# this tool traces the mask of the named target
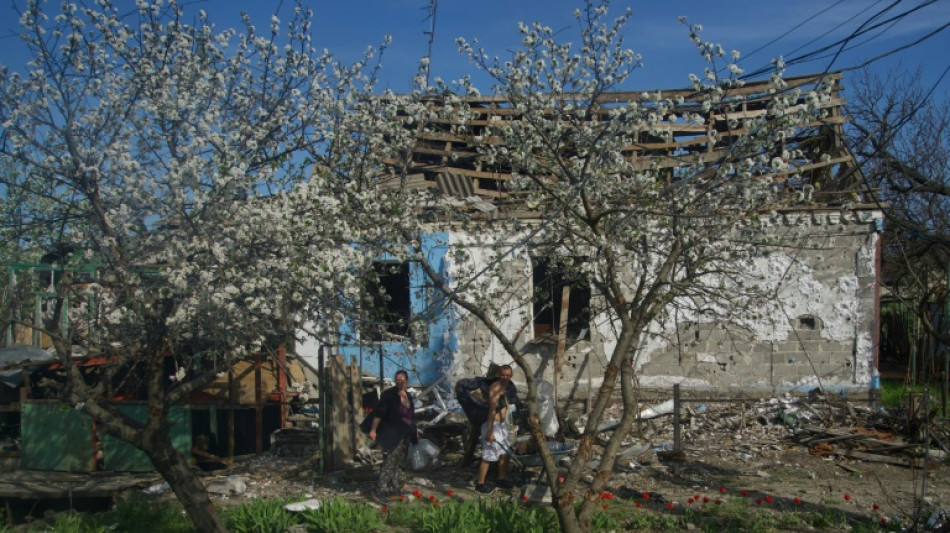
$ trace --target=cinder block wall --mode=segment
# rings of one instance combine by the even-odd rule
[[[714,321],[679,313],[656,325],[651,335],[641,343],[636,363],[641,388],[667,391],[677,382],[682,388],[718,394],[768,394],[783,390],[809,390],[817,386],[850,391],[866,390],[874,371],[877,294],[878,228],[880,212],[817,211],[774,215],[766,221],[770,237],[782,243],[751,262],[747,272],[773,294],[750,309],[742,310],[731,321]],[[607,359],[617,341],[606,315],[593,319],[590,341],[570,341],[558,379],[558,395],[562,400],[582,401],[588,397],[588,387],[599,387]],[[459,346],[454,367],[456,377],[479,375],[492,363],[512,362],[482,324],[465,316],[457,326]],[[534,339],[530,326],[519,338],[519,346],[541,378],[553,382],[556,344],[549,339]],[[522,285],[507,292],[505,306],[520,319],[506,323],[507,332],[514,336],[523,318],[531,313],[531,293]],[[526,254],[507,263],[512,277],[521,276],[529,262]]]

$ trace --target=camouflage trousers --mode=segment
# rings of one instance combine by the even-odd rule
[[[379,480],[379,491],[385,494],[396,494],[401,490],[405,483],[404,479],[405,475],[405,468],[408,458],[408,450],[409,446],[408,441],[404,439],[389,453],[384,453],[381,468]]]

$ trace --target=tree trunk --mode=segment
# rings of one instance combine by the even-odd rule
[[[560,526],[561,533],[587,533],[590,531],[589,524],[587,528],[582,527],[575,512],[572,498],[554,498],[553,502]]]
[[[222,520],[211,500],[206,489],[188,463],[185,457],[174,448],[166,430],[164,439],[158,436],[143,439],[143,449],[156,469],[169,484],[195,526],[200,531],[204,533],[228,533]]]

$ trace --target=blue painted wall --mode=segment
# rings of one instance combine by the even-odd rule
[[[425,274],[417,262],[411,262],[409,271],[411,309],[414,317],[422,317],[425,325],[416,328],[418,346],[413,346],[409,339],[403,342],[370,342],[360,345],[356,340],[354,324],[346,320],[340,329],[341,345],[337,348],[350,364],[361,364],[365,371],[379,375],[381,357],[384,377],[392,378],[397,370],[404,369],[409,372],[410,383],[428,385],[440,379],[451,366],[453,356],[459,345],[456,327],[458,320],[458,311],[452,306],[448,306],[440,292],[427,284]],[[446,255],[448,251],[449,236],[446,232],[424,235],[422,242],[423,249],[430,264],[448,281]]]

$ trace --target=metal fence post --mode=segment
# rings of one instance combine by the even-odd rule
[[[681,434],[680,411],[680,384],[674,384],[673,389],[673,414],[674,436],[674,440],[673,447],[674,451],[678,453],[681,452]]]

